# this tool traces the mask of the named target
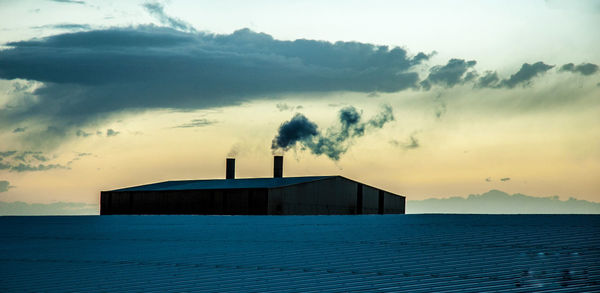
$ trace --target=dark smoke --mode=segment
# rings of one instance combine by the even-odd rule
[[[297,114],[289,121],[283,122],[279,128],[278,133],[273,140],[271,148],[274,152],[281,151],[286,151],[298,145],[304,149],[309,149],[314,155],[325,155],[331,159],[337,161],[349,148],[352,142],[352,138],[361,137],[370,129],[382,128],[388,122],[394,120],[392,108],[388,105],[384,105],[382,111],[372,118],[364,122],[361,121],[363,114],[351,105],[340,110],[339,115],[340,126],[329,128],[324,135],[319,131],[317,125],[309,120],[303,114]]]
[[[357,127],[361,119],[361,114],[353,106],[349,106],[340,110],[339,117],[341,125],[341,131],[339,135],[340,139],[344,140],[353,135],[364,135],[364,124],[359,127]]]
[[[295,146],[298,141],[302,141],[313,137],[319,135],[318,129],[316,124],[310,121],[302,114],[298,113],[289,121],[283,122],[279,128],[277,136],[273,139],[272,144],[272,150],[280,149],[287,150],[292,147]]]

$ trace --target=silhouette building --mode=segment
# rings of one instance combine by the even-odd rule
[[[373,214],[405,214],[405,197],[340,176],[283,177],[283,156],[274,156],[274,178],[235,178],[235,159],[230,158],[226,159],[226,179],[169,181],[101,192],[100,215],[121,214],[197,214],[220,215],[324,215]]]

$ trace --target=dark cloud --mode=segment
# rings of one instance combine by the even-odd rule
[[[91,29],[91,26],[86,24],[82,24],[64,23],[61,23],[57,24],[51,24],[32,27],[35,29],[53,29],[72,30],[87,30]]]
[[[450,59],[446,65],[440,66],[440,65],[432,67],[427,78],[421,82],[421,86],[428,91],[432,85],[439,85],[447,87],[452,87],[456,85],[464,83],[471,80],[475,77],[474,72],[466,72],[476,65],[476,61],[472,60],[468,61],[461,59]]]
[[[102,122],[118,114],[155,109],[193,110],[235,105],[254,99],[273,97],[288,93],[322,93],[344,91],[367,93],[390,93],[412,88],[438,86],[447,87],[472,82],[478,87],[507,88],[528,84],[531,79],[552,67],[541,62],[525,65],[508,79],[500,79],[494,71],[480,76],[472,69],[476,62],[453,58],[446,65],[434,66],[421,84],[415,67],[430,58],[431,54],[418,53],[412,58],[404,49],[354,42],[330,42],[301,39],[293,41],[276,40],[269,35],[244,29],[225,35],[187,31],[177,22],[169,24],[177,29],[149,26],[95,30],[58,34],[46,38],[7,43],[7,49],[0,50],[0,78],[39,81],[35,87],[28,85],[26,96],[14,98],[14,105],[0,109],[0,130],[8,131],[21,127],[29,127],[26,133],[17,137],[28,146],[52,148],[72,136],[86,137],[90,134],[82,130],[94,122]],[[161,4],[146,3],[145,8],[159,15],[165,15]],[[436,108],[436,116],[441,117],[445,111],[445,103]]]
[[[21,163],[13,165],[2,163],[0,163],[0,170],[7,170],[11,172],[18,172],[41,171],[45,171],[55,169],[69,169],[68,167],[58,164],[29,164]]]
[[[107,138],[108,137],[116,136],[121,133],[118,131],[116,131],[112,129],[107,129],[106,134]]]
[[[563,72],[567,72],[578,73],[586,76],[595,74],[599,70],[599,66],[595,64],[589,63],[584,63],[577,65],[572,64],[574,63],[567,63],[569,64],[565,64],[560,67],[559,71]]]
[[[49,159],[45,156],[41,154],[33,154],[32,157],[39,161],[44,162],[48,161]]]
[[[156,17],[158,21],[162,24],[172,28],[184,31],[195,32],[196,30],[191,25],[184,21],[180,19],[167,15],[164,11],[163,5],[157,2],[147,2],[142,5],[152,16]]]
[[[55,169],[69,169],[68,167],[60,165],[61,164],[39,164],[37,165],[25,164],[22,163],[17,165],[12,166],[9,170],[12,172],[18,172],[39,171],[45,171]]]
[[[54,169],[67,169],[69,168],[59,164],[46,164],[50,159],[40,151],[5,151],[0,153],[0,170],[7,170],[11,172],[44,171]]]
[[[76,131],[76,136],[81,137],[87,137],[91,135],[91,133],[88,133],[80,129]]]
[[[484,180],[487,182],[491,182],[492,181],[491,177],[488,177]]]
[[[498,86],[500,87],[513,88],[519,85],[526,86],[530,84],[531,80],[535,77],[544,73],[554,67],[554,65],[548,65],[540,61],[533,64],[525,63],[522,66],[519,71],[512,75],[507,79],[501,81]]]
[[[421,87],[426,90],[430,89],[435,85],[442,86],[448,88],[468,83],[473,83],[475,88],[513,88],[520,85],[525,86],[529,85],[533,78],[542,74],[554,67],[553,65],[548,65],[542,62],[537,62],[533,64],[524,63],[519,70],[508,78],[500,79],[496,71],[485,71],[482,76],[476,72],[473,68],[476,64],[475,60],[466,61],[462,59],[452,59],[445,65],[440,65],[432,67],[427,78],[420,82]],[[586,73],[592,71],[592,64],[585,64]]]
[[[5,192],[9,190],[9,189],[13,187],[13,186],[10,185],[9,181],[1,180],[0,181],[0,192]]]
[[[83,4],[87,3],[85,1],[77,0],[51,0],[49,1],[61,3],[78,4]]]
[[[14,133],[18,133],[25,132],[27,128],[28,127],[17,127],[19,128],[15,128],[12,132]]]
[[[278,103],[277,102],[276,107],[279,111],[287,111],[291,109],[293,109],[293,107],[290,107],[288,104],[284,103]]]
[[[69,161],[66,164],[66,166],[70,167],[73,163],[80,160],[84,157],[94,155],[91,153],[77,153],[77,156],[73,158]]]
[[[203,127],[215,124],[218,121],[210,120],[205,118],[202,118],[198,119],[194,119],[190,122],[179,125],[174,127],[175,128],[188,128]]]
[[[416,87],[419,79],[413,67],[426,58],[420,56],[411,58],[404,49],[354,42],[330,42],[310,40],[279,41],[266,34],[243,29],[228,35],[183,32],[163,27],[144,26],[133,28],[117,28],[60,34],[41,39],[7,43],[8,49],[0,51],[0,79],[23,79],[40,81],[45,84],[33,91],[34,98],[18,106],[0,110],[0,125],[7,127],[26,121],[39,125],[40,120],[50,126],[45,132],[50,135],[53,129],[58,134],[74,133],[78,127],[123,111],[135,111],[148,109],[169,108],[189,110],[239,104],[254,98],[286,93],[350,91],[367,93],[376,92],[393,92]],[[38,139],[37,133],[32,133],[31,142],[49,144],[48,138]]]
[[[354,107],[348,106],[340,110],[339,115],[340,127],[333,127],[328,129],[324,134],[320,132],[316,124],[308,119],[302,114],[297,114],[289,121],[283,122],[279,128],[278,133],[273,140],[271,147],[273,151],[281,150],[286,151],[298,145],[303,149],[309,149],[314,155],[325,155],[331,159],[337,161],[350,147],[352,138],[360,137],[364,135],[366,131],[370,129],[381,128],[388,122],[394,120],[392,109],[390,105],[383,105],[382,111],[368,121],[362,122],[362,114]]]
[[[499,84],[500,80],[498,76],[497,72],[490,71],[486,71],[481,77],[479,77],[475,83],[475,87],[478,88],[491,88],[495,87]]]
[[[2,151],[4,152],[0,152],[0,158],[3,158],[10,157],[17,153],[17,151]]]
[[[537,197],[520,194],[514,194],[510,195],[504,192],[497,190],[492,190],[482,194],[474,194],[470,195],[466,198],[460,197],[454,197],[439,199],[413,200],[408,200],[407,204],[409,213],[445,213],[490,214],[600,214],[600,203],[597,203],[571,198],[565,201],[560,200],[558,196],[544,197]]]
[[[278,103],[277,102],[276,107],[279,111],[290,111],[302,109],[303,107],[302,105],[292,106],[294,105],[289,105],[285,103]]]
[[[426,54],[422,52],[420,52],[416,55],[414,57],[412,61],[415,64],[419,64],[425,61],[427,61],[433,56],[437,54],[436,50],[429,54]]]
[[[511,178],[507,177],[503,178],[501,178],[500,181],[505,182],[511,180]]]
[[[531,80],[535,77],[543,74],[547,71],[554,67],[554,65],[548,65],[540,61],[533,64],[524,63],[519,70],[508,78],[500,80],[496,71],[486,71],[482,76],[473,79],[475,88],[506,88],[511,89],[517,86],[527,86],[531,84]]]
[[[474,70],[466,73],[463,78],[463,83],[475,81],[479,75],[475,70]]]
[[[41,153],[43,152],[35,151],[37,152],[31,151],[22,151],[13,156],[13,159],[19,161],[24,162],[28,162],[32,160],[36,160],[45,162],[49,159]]]

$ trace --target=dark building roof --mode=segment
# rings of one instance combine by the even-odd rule
[[[600,215],[362,215],[358,216],[178,216],[0,217],[0,291],[6,292],[429,292],[600,292],[600,232]]]
[[[306,177],[291,177],[269,178],[256,178],[234,179],[191,180],[170,181],[131,187],[114,190],[111,191],[155,191],[178,190],[193,190],[216,189],[237,189],[260,188],[274,188],[298,184],[335,177],[339,176],[308,176]]]

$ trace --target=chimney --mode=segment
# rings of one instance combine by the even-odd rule
[[[283,174],[283,156],[274,156],[274,178],[281,178]]]
[[[234,179],[235,177],[235,158],[227,158],[226,161],[226,179]]]

